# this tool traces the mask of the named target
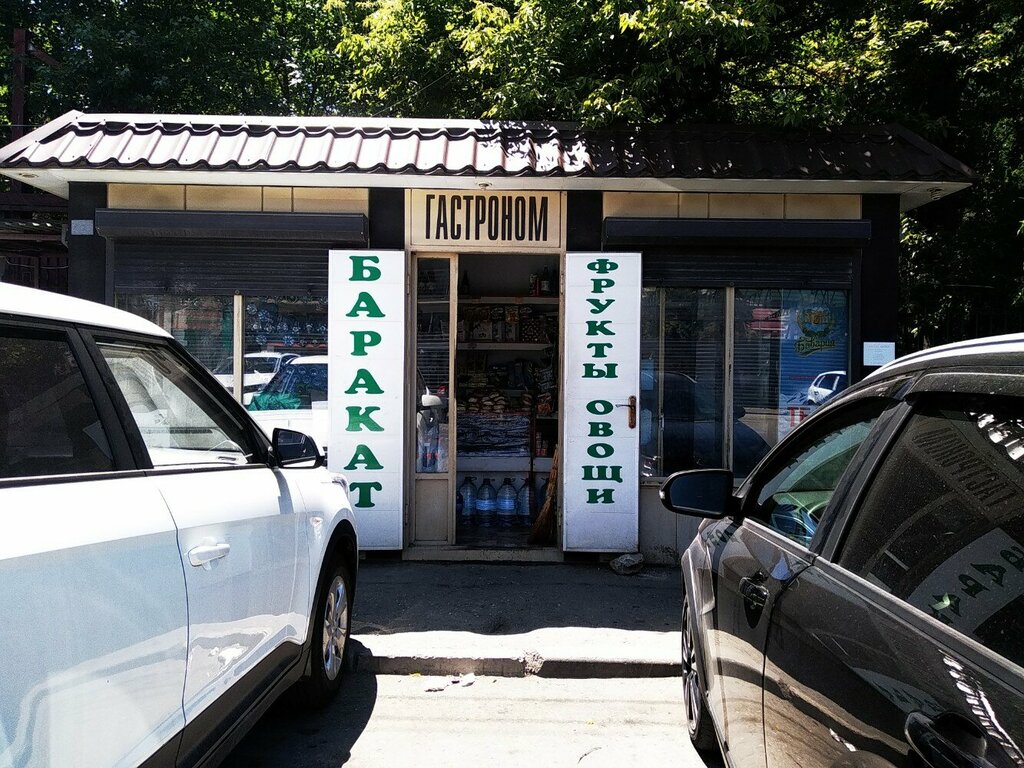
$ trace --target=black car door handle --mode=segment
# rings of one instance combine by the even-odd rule
[[[739,583],[739,590],[742,597],[751,605],[755,607],[762,608],[765,606],[769,597],[769,592],[767,588],[758,582],[755,578],[743,577]]]
[[[906,719],[905,734],[909,744],[925,764],[931,768],[991,768],[991,763],[984,758],[987,744],[984,733],[971,721],[954,713],[946,713],[933,720],[918,712],[913,712]]]

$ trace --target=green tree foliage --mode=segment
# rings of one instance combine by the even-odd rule
[[[226,114],[320,114],[336,112],[346,105],[338,104],[339,82],[348,76],[349,66],[335,51],[339,22],[320,0],[31,0],[22,3],[8,16],[9,24],[29,27],[33,42],[61,64],[55,68],[30,57],[29,112],[36,123],[71,109],[137,112],[200,112]]]
[[[38,123],[71,108],[144,112],[351,114],[423,117],[576,120],[592,126],[645,121],[808,125],[900,122],[974,167],[981,179],[975,188],[906,217],[900,270],[905,348],[987,327],[950,330],[950,323],[965,312],[983,313],[996,306],[1024,305],[1020,230],[1024,209],[1024,5],[1015,0],[478,0],[0,0],[0,24],[8,46],[13,25],[30,26],[38,44],[63,64],[57,69],[32,60],[31,118]]]
[[[1020,230],[1024,212],[1024,9],[1018,0],[863,0],[857,3],[822,0],[646,0],[328,0],[345,21],[338,48],[357,70],[348,94],[358,111],[400,115],[575,120],[594,125],[622,122],[731,122],[792,125],[902,123],[971,165],[980,177],[975,189],[913,213],[905,219],[901,263],[903,349],[950,338],[1014,327],[998,318],[988,324],[993,309],[1024,305]],[[959,322],[969,314],[974,325]]]

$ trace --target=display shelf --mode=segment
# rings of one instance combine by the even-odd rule
[[[531,460],[529,456],[519,457],[466,457],[458,456],[456,462],[457,472],[461,474],[466,473],[480,472],[493,474],[501,472],[530,472]]]
[[[554,345],[550,343],[503,342],[458,342],[457,349],[470,351],[474,350],[489,351],[542,351],[550,348]]]
[[[441,308],[447,308],[449,305],[449,299],[440,299],[431,298],[427,299],[417,299],[417,305],[422,307],[435,306]]]
[[[498,304],[520,304],[543,305],[557,305],[560,300],[557,296],[489,296],[485,297],[460,297],[458,300],[459,304],[481,304],[485,305]]]
[[[552,467],[553,461],[553,457],[533,457],[533,471],[539,473],[549,473]]]

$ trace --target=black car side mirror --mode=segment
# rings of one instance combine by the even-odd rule
[[[272,447],[277,467],[285,467],[308,462],[313,463],[302,468],[314,469],[325,465],[325,459],[314,439],[298,431],[281,428],[275,428],[272,437]]]
[[[735,513],[736,501],[733,495],[733,472],[725,469],[707,469],[677,472],[666,479],[658,492],[663,505],[668,509],[679,514],[685,514],[704,518],[719,519]]]

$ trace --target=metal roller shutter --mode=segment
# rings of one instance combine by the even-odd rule
[[[117,241],[113,243],[115,294],[219,295],[240,293],[257,296],[278,296],[297,295],[326,297],[328,276],[328,244],[306,242],[229,241],[183,239],[154,241]]]
[[[761,248],[717,250],[709,248],[699,249],[645,250],[643,256],[643,284],[647,286],[675,286],[698,287],[728,286],[756,288],[850,288],[853,284],[857,250],[850,248],[797,249],[781,247],[759,247]]]

